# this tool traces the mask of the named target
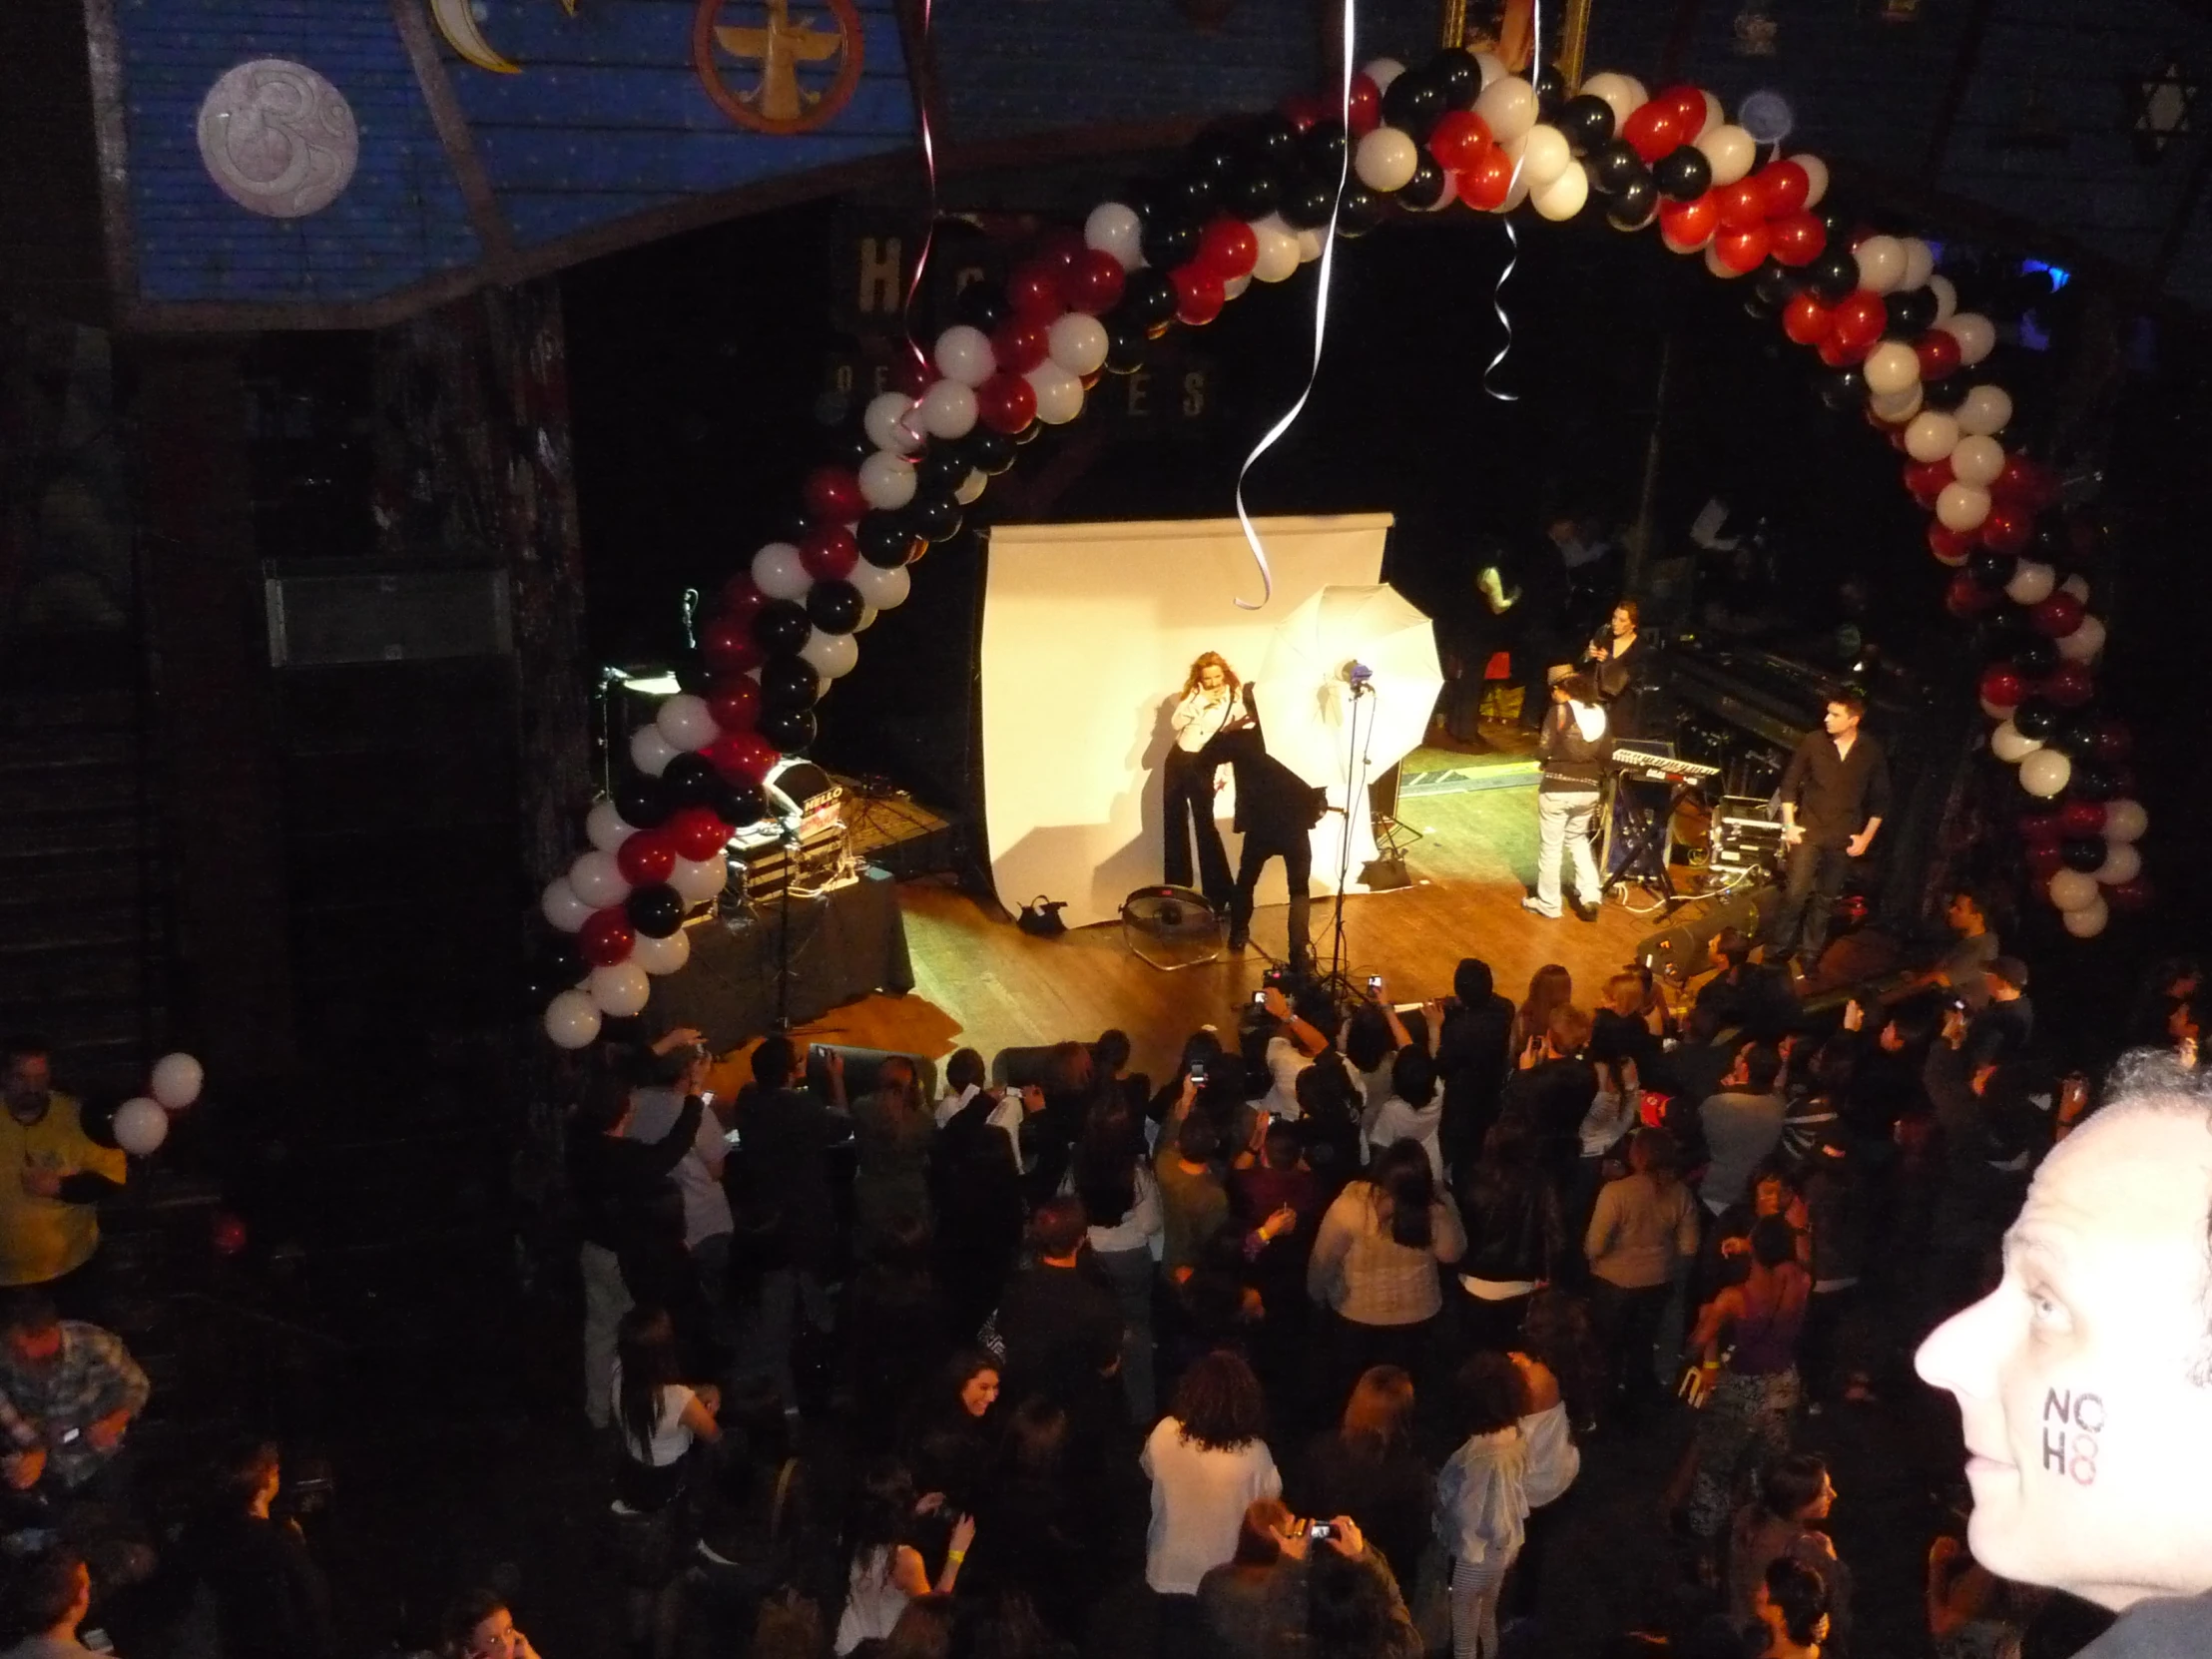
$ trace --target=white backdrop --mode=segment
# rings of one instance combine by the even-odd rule
[[[1041,893],[1067,903],[1062,917],[1072,926],[1113,919],[1128,892],[1162,880],[1161,765],[1172,739],[1168,721],[1192,659],[1207,650],[1219,651],[1244,679],[1257,680],[1274,628],[1320,587],[1378,582],[1389,514],[1258,520],[1275,578],[1274,599],[1257,612],[1237,608],[1236,598],[1258,599],[1259,574],[1236,519],[992,527],[989,540],[981,652],[982,724],[986,825],[998,897],[1012,910]],[[1352,886],[1374,851],[1370,814],[1329,814],[1315,832],[1314,893],[1333,890],[1345,825],[1353,826]],[[1231,867],[1238,859],[1231,791],[1216,799]],[[1258,903],[1281,903],[1286,893],[1279,860],[1258,888]],[[1257,697],[1264,729],[1270,704],[1264,684]]]

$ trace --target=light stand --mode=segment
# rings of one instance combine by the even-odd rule
[[[1316,983],[1341,1002],[1352,997],[1351,977],[1345,969],[1346,949],[1345,903],[1350,870],[1353,812],[1366,810],[1366,776],[1368,761],[1359,732],[1359,714],[1363,699],[1373,700],[1372,673],[1356,662],[1348,667],[1351,706],[1348,718],[1347,797],[1340,842],[1340,855],[1332,909],[1330,965],[1327,973],[1318,975]],[[1369,717],[1369,735],[1372,740],[1374,716]]]

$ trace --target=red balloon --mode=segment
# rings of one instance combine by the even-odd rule
[[[1933,382],[1945,378],[1961,365],[1960,349],[1956,337],[1945,329],[1933,329],[1914,342],[1914,349],[1919,362],[1922,381]]]
[[[749,724],[741,730],[729,731],[699,752],[726,780],[733,783],[758,782],[755,773],[760,765],[760,748],[766,743]]]
[[[1993,501],[1979,529],[1982,544],[1997,552],[2016,554],[2024,550],[2032,539],[2034,527],[2033,513],[2016,500],[1998,499]]]
[[[595,966],[612,966],[625,960],[631,952],[635,937],[632,925],[623,909],[615,907],[595,911],[586,919],[578,934],[579,948],[586,961]]]
[[[1493,144],[1457,175],[1460,199],[1479,211],[1494,211],[1503,205],[1509,195],[1516,166],[1512,158]]]
[[[1713,191],[1720,223],[1724,228],[1741,229],[1757,226],[1764,227],[1770,216],[1770,203],[1763,185],[1755,174]]]
[[[2110,779],[2116,797],[2135,798],[2138,792],[2138,778],[2132,766],[2121,764],[2110,768]]]
[[[1848,343],[1839,339],[1833,331],[1817,347],[1818,353],[1825,365],[1838,368],[1862,361],[1869,353],[1868,347]],[[1867,411],[1871,425],[1875,422],[1871,408]]]
[[[1810,193],[1810,176],[1800,164],[1791,160],[1777,160],[1753,175],[1761,182],[1767,196],[1770,214],[1774,216],[1795,216],[1805,209]]]
[[[1717,210],[1710,191],[1690,202],[1662,201],[1659,211],[1661,233],[1670,245],[1686,251],[1702,247],[1712,236],[1718,224]]]
[[[1494,139],[1483,118],[1471,110],[1452,110],[1443,115],[1427,140],[1427,149],[1441,167],[1455,174],[1466,170],[1487,150],[1493,147]]]
[[[215,1216],[211,1231],[212,1246],[218,1257],[233,1258],[242,1255],[248,1247],[249,1233],[245,1223],[235,1214],[220,1212]]]
[[[768,596],[757,587],[749,573],[742,571],[728,580],[721,591],[719,602],[719,611],[743,623],[748,623],[769,603]]]
[[[1196,264],[1219,281],[1226,282],[1251,274],[1256,266],[1259,248],[1257,236],[1248,224],[1225,215],[1215,217],[1204,228]]]
[[[1646,164],[1654,164],[1685,142],[1679,123],[1674,114],[1656,98],[1637,108],[1620,127],[1620,137],[1631,146]]]
[[[2066,637],[2079,629],[2085,613],[2083,602],[2071,592],[2059,589],[2030,609],[2028,621],[2034,629],[2045,636],[2054,639]]]
[[[1815,345],[1826,337],[1832,325],[1832,310],[1808,288],[1796,294],[1786,303],[1782,315],[1783,328],[1788,338],[1802,345]]]
[[[706,619],[699,632],[699,647],[706,666],[711,673],[740,675],[765,660],[765,654],[752,635],[750,623],[724,612]]]
[[[1681,143],[1693,143],[1706,122],[1708,107],[1703,92],[1692,84],[1678,83],[1654,93],[1651,102],[1665,107],[1672,112],[1675,124],[1681,131]]]
[[[857,519],[867,506],[854,473],[842,468],[825,466],[813,469],[806,477],[803,491],[809,515],[817,520],[846,522]]]
[[[1085,248],[1059,276],[1061,297],[1069,309],[1095,315],[1104,314],[1121,301],[1125,284],[1125,274],[1118,260],[1105,251]]]
[[[1090,252],[1081,233],[1067,226],[1053,226],[1040,234],[1033,257],[1036,262],[1051,269],[1059,276],[1064,276],[1081,257]]]
[[[990,338],[995,362],[1006,373],[1025,374],[1048,359],[1050,344],[1046,326],[1018,317],[1008,319],[991,332]]]
[[[1061,296],[1057,271],[1051,266],[1034,260],[1017,266],[1007,278],[1006,293],[1014,317],[1047,324],[1058,316],[1065,307]]]
[[[2025,695],[2025,679],[2011,664],[1992,664],[1983,670],[1979,683],[1979,694],[1982,701],[1994,705],[2007,707],[2016,706]]]
[[[1975,542],[1972,532],[1961,532],[1952,530],[1938,522],[1932,521],[1928,528],[1927,539],[1932,552],[1939,561],[1952,566],[1962,564],[1970,555]]]
[[[2146,878],[2139,875],[2128,880],[2104,885],[2102,894],[2111,910],[2122,913],[2139,913],[2148,908],[2154,897],[2154,890]]]
[[[1961,570],[1954,576],[1945,593],[1945,607],[1955,618],[1969,619],[1995,607],[2002,595],[1977,583],[1968,572]]]
[[[676,855],[675,847],[664,831],[657,830],[641,830],[626,837],[617,849],[616,858],[624,876],[635,886],[643,886],[666,881],[673,872]]]
[[[1835,304],[1831,337],[1843,345],[1857,349],[1862,356],[1878,343],[1887,324],[1887,312],[1882,295],[1863,289],[1857,289]]]
[[[1921,506],[1932,509],[1944,486],[1953,481],[1952,469],[1947,458],[1932,462],[1910,462],[1902,469],[1905,486]]]
[[[1740,275],[1756,270],[1768,257],[1770,238],[1764,222],[1753,226],[1720,230],[1713,239],[1714,258],[1725,268]]]
[[[665,827],[670,841],[681,856],[695,861],[713,856],[728,840],[732,830],[711,809],[701,806],[686,806],[672,814]]]
[[[1799,267],[1810,263],[1825,249],[1827,237],[1826,226],[1813,214],[1801,211],[1774,218],[1769,223],[1770,239],[1773,256],[1781,265]]]
[[[852,533],[841,524],[817,525],[809,531],[800,544],[802,562],[807,571],[818,580],[840,580],[849,575],[858,563],[858,549]]]
[[[2063,837],[2064,832],[2061,819],[2058,811],[2038,805],[2020,813],[2015,829],[2023,842],[2031,843],[2048,842],[2055,843]]]
[[[909,350],[897,354],[888,372],[889,383],[886,389],[896,390],[910,399],[918,399],[938,376],[933,365]]]
[[[2065,836],[2084,837],[2101,835],[2107,815],[2104,803],[2069,797],[2061,803],[2058,814],[2061,834]]]
[[[1169,276],[1178,297],[1177,318],[1188,325],[1197,326],[1209,323],[1217,317],[1226,302],[1223,280],[1193,263],[1176,268]]]
[[[2056,841],[2033,841],[2024,848],[2024,860],[2039,886],[2063,866],[2062,846]]]
[[[1347,109],[1347,126],[1350,137],[1355,141],[1376,129],[1381,123],[1381,92],[1376,82],[1365,73],[1354,74]]]
[[[2122,720],[2106,719],[2097,724],[2089,736],[2089,747],[2092,758],[2109,766],[2126,760],[2132,752],[2133,739],[2130,728]]]
[[[2050,504],[2056,493],[2054,481],[2043,467],[2028,457],[2016,452],[2007,452],[2002,470],[1989,487],[1991,495],[1999,500],[2014,502],[2030,513]]]
[[[2094,676],[2089,664],[2062,660],[2041,682],[2039,688],[2040,695],[2061,708],[2081,708],[2092,700],[2095,694]]]
[[[709,682],[704,699],[713,718],[726,736],[753,731],[762,705],[759,683],[741,672],[717,676]]]
[[[1317,94],[1303,93],[1288,96],[1278,104],[1278,113],[1300,133],[1304,133],[1321,121],[1336,119],[1337,110],[1334,104],[1325,101]]]
[[[1036,416],[1035,390],[1022,375],[1001,372],[995,374],[976,389],[978,419],[990,429],[1008,435],[1017,435],[1028,427]]]

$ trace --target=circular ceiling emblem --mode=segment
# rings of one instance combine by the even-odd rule
[[[216,184],[234,201],[253,213],[279,219],[301,218],[324,209],[342,193],[352,177],[358,156],[358,131],[353,114],[339,90],[312,69],[291,61],[265,59],[239,64],[220,77],[204,99],[198,119],[198,139],[203,161]]]
[[[771,135],[790,135],[821,127],[849,102],[862,66],[862,25],[852,0],[821,0],[821,16],[794,18],[792,0],[701,0],[695,18],[693,45],[695,66],[709,96],[735,123]]]

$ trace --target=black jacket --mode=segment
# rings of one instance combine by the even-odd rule
[[[1541,772],[1540,793],[1588,792],[1599,789],[1605,764],[1616,745],[1609,728],[1594,740],[1584,737],[1574,718],[1572,704],[1555,704],[1544,716],[1538,750]]]
[[[1226,730],[1211,740],[1199,754],[1204,765],[1230,764],[1237,788],[1235,830],[1270,843],[1284,843],[1307,835],[1326,811],[1326,795],[1267,752],[1256,714],[1254,724]]]

